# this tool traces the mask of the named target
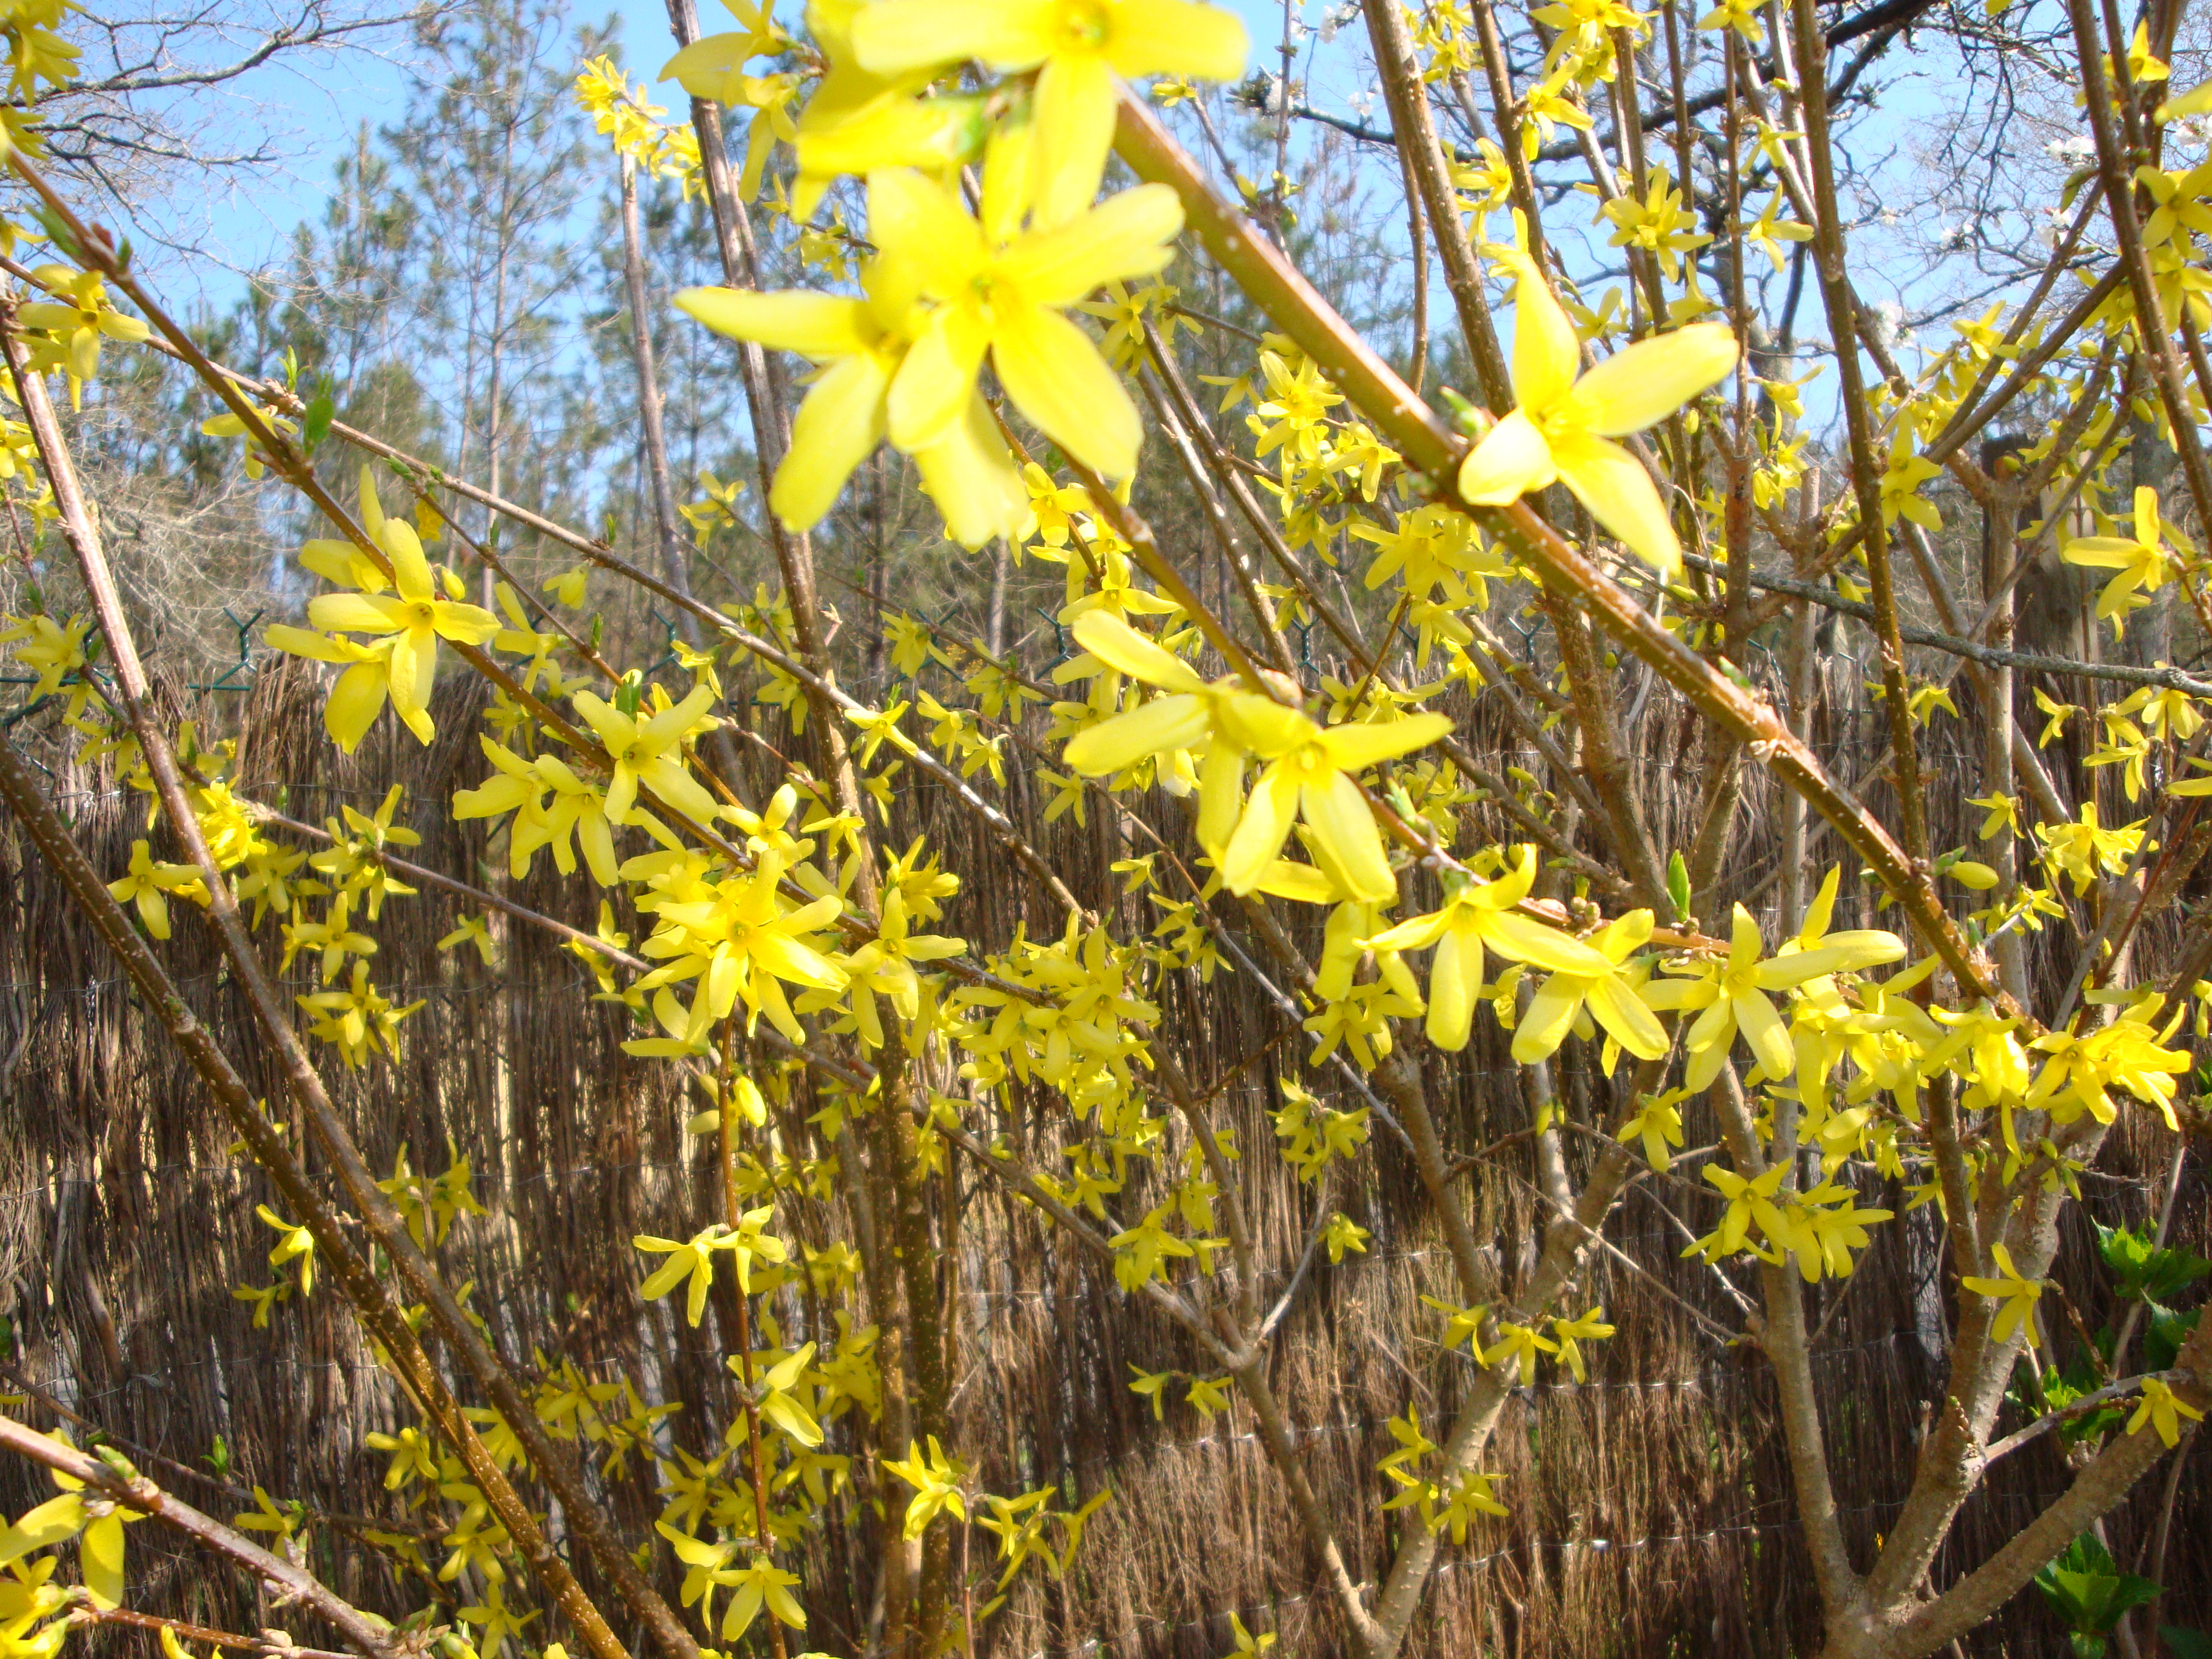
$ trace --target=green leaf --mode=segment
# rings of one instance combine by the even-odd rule
[[[2128,1229],[2107,1229],[2097,1226],[2100,1255],[2118,1280],[2119,1293],[2127,1299],[2144,1299],[2154,1303],[2170,1303],[2179,1291],[2212,1272],[2212,1263],[2182,1248],[2154,1246],[2151,1236]]]
[[[2036,1576],[2035,1586],[2073,1633],[2075,1652],[2087,1656],[2103,1653],[2103,1640],[2126,1612],[2159,1595],[2161,1587],[2149,1579],[2118,1571],[2106,1549],[2093,1534],[2084,1534]]]
[[[326,391],[317,395],[307,406],[302,426],[302,443],[307,453],[312,453],[327,434],[334,417],[334,404],[330,393]]]
[[[2175,1659],[2212,1659],[2212,1636],[2202,1631],[2161,1625],[2158,1633],[2160,1641]]]
[[[1486,432],[1491,423],[1470,401],[1449,386],[1438,386],[1438,395],[1450,410],[1455,424],[1465,435],[1477,439]]]
[[[2162,1370],[2172,1368],[2176,1363],[2180,1347],[2197,1327],[2202,1310],[2192,1310],[2184,1313],[2153,1305],[2143,1342],[2143,1361],[2146,1370]]]
[[[1692,895],[1686,860],[1679,848],[1670,854],[1667,875],[1668,892],[1677,918],[1688,916]]]
[[[78,248],[65,223],[50,207],[41,204],[34,210],[34,216],[47,240],[63,255],[73,259],[78,258]]]

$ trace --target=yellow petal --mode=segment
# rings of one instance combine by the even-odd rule
[[[1170,749],[1189,747],[1204,738],[1207,723],[1204,704],[1195,696],[1179,695],[1156,699],[1085,730],[1069,742],[1063,755],[1066,763],[1076,771],[1091,776],[1115,773],[1146,757]]]
[[[316,628],[332,632],[392,633],[409,626],[404,608],[396,601],[386,597],[348,593],[319,595],[309,602],[309,618]]]
[[[1218,734],[1208,746],[1200,772],[1199,811],[1194,830],[1200,845],[1218,859],[1236,826],[1242,799],[1243,756],[1237,743]]]
[[[1242,744],[1247,750],[1271,760],[1304,743],[1316,740],[1322,729],[1301,712],[1255,693],[1237,692],[1221,700],[1220,711],[1222,735]]]
[[[1328,904],[1340,902],[1344,896],[1343,890],[1330,877],[1314,866],[1279,859],[1268,867],[1258,884],[1258,891],[1304,903]]]
[[[380,656],[375,662],[356,664],[340,676],[325,706],[324,715],[326,730],[343,751],[350,755],[381,712],[387,697],[386,663]]]
[[[911,70],[973,57],[1000,71],[1027,69],[1043,60],[1057,44],[1052,27],[1056,9],[1042,5],[977,3],[975,0],[882,0],[861,8],[852,21],[853,53],[863,69],[878,76],[892,76]]]
[[[1057,53],[1047,61],[1036,82],[1030,137],[1037,224],[1049,228],[1080,216],[1097,196],[1113,142],[1116,103],[1116,76],[1103,59],[1090,53]],[[1152,270],[1166,262],[1164,254]]]
[[[1243,77],[1249,47],[1243,21],[1230,11],[1184,0],[1120,0],[1114,9],[1106,54],[1114,69],[1124,76],[1164,74],[1229,82]]]
[[[1201,690],[1204,681],[1184,662],[1108,611],[1095,610],[1079,615],[1070,630],[1082,648],[1113,668],[1153,685],[1180,693]]]
[[[864,351],[873,343],[864,303],[856,300],[800,291],[759,293],[724,287],[696,287],[678,291],[672,298],[676,307],[720,335],[824,359]]]
[[[1517,1064],[1530,1065],[1547,1058],[1555,1052],[1571,1028],[1589,982],[1571,975],[1554,975],[1538,989],[1516,1024],[1510,1054]]]
[[[334,641],[319,633],[277,623],[265,629],[264,642],[272,649],[321,661],[349,663],[357,661],[362,648],[350,641]]]
[[[405,520],[387,518],[383,529],[376,538],[394,568],[394,585],[402,599],[418,604],[436,597],[429,568],[416,532]]]
[[[1287,768],[1279,763],[1270,766],[1255,783],[1243,815],[1224,852],[1220,868],[1224,884],[1239,896],[1253,891],[1270,865],[1279,857],[1291,829],[1298,805],[1298,784]]]
[[[2186,117],[2212,112],[2212,81],[2208,81],[2179,97],[2162,105],[2157,112],[2157,118],[2161,122],[2177,120]]]
[[[83,1586],[94,1606],[104,1610],[120,1606],[125,1590],[125,1522],[120,1514],[112,1513],[94,1520],[87,1527],[79,1541],[81,1567]]]
[[[1143,430],[1137,410],[1090,337],[1060,313],[1033,305],[1004,308],[997,314],[992,358],[1010,398],[1039,428],[1079,461],[1110,478],[1119,479],[1134,471]]]
[[[0,1565],[11,1562],[26,1554],[54,1547],[74,1536],[84,1524],[83,1499],[72,1492],[65,1492],[40,1504],[24,1514],[14,1527],[0,1528]]]
[[[976,550],[996,536],[1015,540],[1026,535],[1035,521],[1028,495],[982,397],[972,392],[964,410],[934,443],[914,452],[924,489],[945,518],[948,537],[965,547]]]
[[[1443,714],[1425,713],[1385,723],[1348,724],[1326,728],[1321,739],[1333,763],[1346,772],[1355,772],[1434,743],[1450,732],[1453,721]]]
[[[2134,565],[2142,551],[2136,543],[2116,538],[2090,537],[2068,542],[2061,552],[2065,562],[2078,565],[2109,568],[2128,568]]]
[[[380,537],[385,520],[373,469],[364,462],[360,470],[360,512],[362,524],[373,541]]]
[[[1576,383],[1562,412],[1567,419],[1601,436],[1615,437],[1645,429],[1723,379],[1735,366],[1739,351],[1732,331],[1724,323],[1696,323],[1673,332],[1633,343],[1597,364]]]
[[[1479,441],[1463,461],[1457,478],[1460,496],[1472,505],[1504,506],[1549,484],[1559,476],[1547,441],[1525,413],[1517,410],[1505,417]]]
[[[418,718],[427,718],[427,706],[434,680],[436,653],[434,637],[423,631],[410,630],[394,636],[389,661],[389,693],[396,712],[421,737]]]
[[[1901,960],[1906,953],[1905,944],[1896,935],[1878,930],[1850,930],[1826,936],[1818,945],[1761,963],[1756,974],[1757,983],[1765,989],[1783,989],[1826,974],[1855,969]]]
[[[1520,409],[1540,415],[1566,397],[1580,368],[1579,346],[1574,328],[1536,264],[1524,255],[1516,255],[1516,319],[1511,374],[1516,398]]]
[[[816,381],[793,420],[791,447],[772,483],[769,502],[780,519],[793,530],[809,530],[828,514],[854,470],[874,451],[886,430],[885,402],[891,380],[890,364],[872,352],[858,352],[834,364]]]
[[[988,257],[981,228],[953,193],[913,168],[884,168],[868,174],[869,234],[878,246],[890,253],[908,255],[921,261],[921,278],[927,291],[941,299],[959,294]]]
[[[1571,432],[1554,439],[1551,450],[1561,479],[1602,526],[1662,574],[1670,574],[1680,567],[1680,550],[1658,492],[1641,463],[1627,450],[1607,439]]]
[[[908,350],[890,386],[886,410],[889,433],[894,443],[909,453],[941,441],[963,412],[972,395],[983,355],[991,343],[991,331],[980,317],[965,307],[955,305],[939,308]]]
[[[1357,785],[1347,775],[1340,771],[1304,784],[1300,790],[1300,808],[1319,849],[1324,851],[1355,898],[1372,902],[1392,898],[1397,885],[1386,859],[1376,821]]]
[[[500,617],[477,605],[444,600],[434,606],[434,630],[438,636],[469,645],[479,645],[491,640],[504,630]]]
[[[1055,230],[1024,238],[1007,255],[1002,269],[1032,302],[1050,307],[1071,304],[1107,283],[1153,274],[1169,261],[1171,240],[1183,224],[1181,203],[1169,186],[1146,184],[1119,193]]]
[[[2158,495],[2155,489],[2148,486],[2138,486],[2134,492],[2134,523],[2138,542],[2148,547],[2155,547],[2160,540]]]
[[[1609,974],[1612,964],[1597,951],[1559,930],[1510,910],[1500,910],[1485,916],[1481,929],[1486,945],[1498,954],[1553,970],[1588,977],[1600,977]]]
[[[1732,1000],[1737,1027],[1771,1079],[1780,1080],[1793,1074],[1796,1053],[1787,1029],[1765,996],[1754,990],[1738,994]]]
[[[1630,1053],[1642,1059],[1653,1060],[1665,1056],[1668,1047],[1668,1034],[1644,1003],[1616,976],[1608,975],[1590,985],[1586,1006],[1600,1024]]]
[[[1370,948],[1380,951],[1399,951],[1420,949],[1435,943],[1449,931],[1449,912],[1436,912],[1402,921],[1365,941]]]
[[[680,50],[664,64],[657,78],[663,81],[676,79],[691,96],[726,103],[736,103],[741,94],[744,66],[757,55],[754,37],[749,33],[730,33],[705,37]]]
[[[1429,984],[1429,1006],[1424,1030],[1432,1045],[1447,1053],[1464,1050],[1471,1035],[1475,988],[1481,983],[1483,945],[1474,933],[1462,930],[1447,930],[1438,945]]]

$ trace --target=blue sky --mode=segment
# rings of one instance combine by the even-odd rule
[[[272,66],[242,82],[228,102],[234,116],[216,115],[211,137],[247,141],[249,123],[271,137],[281,160],[225,191],[167,202],[159,215],[168,239],[207,257],[160,260],[155,268],[176,300],[226,305],[240,295],[247,274],[279,258],[295,225],[318,218],[329,193],[334,163],[352,148],[360,124],[388,125],[404,106],[412,82],[408,42],[396,35],[374,46],[313,64],[306,73]],[[620,60],[634,76],[652,76],[675,49],[662,0],[577,0],[578,16],[596,18],[611,9],[622,29]],[[1281,9],[1276,0],[1216,0],[1244,15],[1255,37],[1255,61],[1276,62],[1271,46],[1280,39]],[[700,0],[702,26],[710,33],[728,22],[719,0]],[[1322,0],[1301,0],[1303,11],[1316,21],[1327,8]],[[779,11],[797,17],[802,0],[780,0]],[[1331,101],[1340,104],[1353,89],[1345,88]],[[659,90],[681,100],[673,84]]]

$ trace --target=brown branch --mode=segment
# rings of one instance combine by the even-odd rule
[[[191,1538],[297,1604],[311,1609],[328,1622],[357,1652],[372,1659],[401,1659],[402,1650],[387,1622],[358,1610],[303,1569],[268,1552],[239,1532],[167,1493],[143,1474],[70,1447],[12,1419],[0,1415],[0,1446],[77,1480],[117,1504],[155,1518]],[[21,769],[11,750],[0,744],[0,768]]]
[[[1819,761],[1768,705],[1701,659],[1522,501],[1505,509],[1478,509],[1455,496],[1455,471],[1464,446],[1240,212],[1216,196],[1200,172],[1140,102],[1123,93],[1116,149],[1139,178],[1175,187],[1191,227],[1226,272],[1309,353],[1417,468],[1432,476],[1443,496],[1492,526],[1544,574],[1561,581],[1629,647],[1724,731],[1743,742],[1831,823],[1899,902],[1923,938],[1973,994],[1986,996],[2007,1014],[2021,1012],[1950,918],[1925,871],[1916,866],[1880,823],[1838,787]]]
[[[697,1659],[697,1646],[619,1541],[611,1520],[592,1500],[572,1463],[545,1432],[520,1383],[468,1319],[467,1312],[410,1237],[399,1213],[367,1166],[293,1027],[289,1012],[253,946],[231,889],[204,840],[166,733],[151,715],[144,671],[95,526],[86,507],[40,379],[25,368],[19,340],[11,329],[1,335],[17,392],[37,441],[62,521],[115,666],[116,688],[173,830],[203,878],[219,940],[277,1055],[288,1084],[372,1233],[520,1441],[532,1463],[559,1499],[568,1521],[632,1610],[672,1659]],[[606,1624],[509,1487],[503,1499],[479,1478],[494,1507],[556,1601],[599,1650],[600,1638],[619,1651]]]

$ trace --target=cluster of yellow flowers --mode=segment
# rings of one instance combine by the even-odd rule
[[[586,61],[575,80],[575,95],[580,106],[592,118],[596,131],[609,137],[617,154],[629,159],[647,173],[678,182],[686,200],[693,199],[704,191],[697,135],[689,122],[665,123],[666,108],[647,100],[641,89],[631,87],[624,72],[605,55]],[[749,153],[747,179],[757,178],[757,167]]]
[[[885,854],[820,780],[795,771],[757,808],[700,746],[722,726],[730,672],[803,732],[809,691],[787,598],[763,590],[724,613],[762,650],[720,643],[684,651],[676,688],[631,673],[610,686],[502,582],[495,612],[433,562],[435,512],[387,515],[365,469],[357,512],[371,547],[313,541],[301,555],[331,587],[273,647],[338,669],[323,717],[350,754],[389,708],[426,744],[444,647],[504,677],[477,738],[489,771],[449,803],[505,842],[507,869],[526,876],[541,851],[607,895],[599,942],[575,941],[607,1000],[628,1008],[632,1054],[682,1067],[715,1106],[694,1133],[743,1131],[726,1152],[748,1209],[684,1237],[639,1235],[647,1301],[681,1291],[696,1327],[726,1263],[749,1323],[726,1334],[743,1404],[707,1461],[662,1454],[661,1404],[537,1354],[534,1409],[610,1475],[651,1458],[666,1503],[657,1522],[703,1628],[734,1643],[763,1613],[804,1626],[799,1577],[775,1564],[852,1480],[833,1425],[884,1413],[876,1326],[855,1327],[856,1258],[778,1230],[778,1202],[835,1189],[847,1120],[902,1109],[866,1083],[820,1085],[820,1159],[785,1138],[788,1051],[831,1046],[876,1078],[919,1059],[960,1095],[931,1093],[915,1155],[926,1172],[973,1122],[989,1159],[1012,1163],[1018,1091],[1040,1084],[1067,1107],[1033,1193],[1098,1224],[1118,1281],[1132,1293],[1212,1274],[1221,1165],[1247,1154],[1160,1111],[1152,1034],[1176,976],[1237,970],[1224,962],[1214,905],[1268,899],[1316,908],[1322,948],[1293,991],[1315,1068],[1359,1080],[1419,1022],[1425,1042],[1457,1053],[1485,1007],[1522,1066],[1547,1062],[1571,1038],[1677,1085],[1644,1090],[1611,1137],[1668,1173],[1683,1144],[1682,1103],[1740,1081],[1749,1131],[1706,1164],[1721,1218],[1686,1254],[1794,1266],[1808,1282],[1850,1273],[1887,1209],[1863,1207],[1845,1176],[1866,1168],[1910,1185],[1911,1206],[1952,1201],[1934,1172],[1923,1095],[1955,1084],[1967,1198],[2072,1183],[2077,1168],[2056,1131],[2114,1119],[2122,1096],[2174,1120],[2185,1050],[2170,1046],[2190,1010],[2149,990],[2098,987],[2099,1017],[2050,1030],[1986,1002],[1939,996],[1935,958],[1877,929],[1833,928],[1841,872],[1832,868],[1796,930],[1773,949],[1740,904],[1716,938],[1650,908],[1540,897],[1534,844],[1465,846],[1461,810],[1480,798],[1423,704],[1455,681],[1477,690],[1515,672],[1486,634],[1493,585],[1522,578],[1507,549],[1355,418],[1340,391],[1291,340],[1259,341],[1245,373],[1212,381],[1242,410],[1290,552],[1328,564],[1370,548],[1364,582],[1446,678],[1413,688],[1377,672],[1306,684],[1279,666],[1200,672],[1207,618],[1155,580],[1125,512],[1143,428],[1118,369],[1182,325],[1164,279],[1184,212],[1172,190],[1146,184],[1100,198],[1122,76],[1231,78],[1242,70],[1243,26],[1192,0],[815,0],[805,41],[738,0],[739,30],[689,46],[666,67],[694,96],[753,111],[741,188],[761,188],[780,143],[792,151],[785,213],[811,222],[842,179],[865,200],[866,254],[848,293],[690,289],[676,302],[709,329],[807,358],[813,367],[767,507],[805,529],[829,514],[848,478],[885,441],[914,461],[953,539],[1060,566],[1070,647],[1045,683],[911,617],[889,619],[886,652],[908,690],[841,705],[865,798],[884,823],[908,768],[956,780],[983,801],[1039,727],[1065,769],[1037,775],[1053,790],[1046,820],[1156,787],[1188,808],[1189,868],[1165,842],[1113,866],[1160,914],[1117,937],[1118,918],[1071,913],[1056,935],[1018,934],[1002,949],[931,931],[961,887],[926,845]],[[1620,322],[1561,290],[1517,217],[1511,246],[1481,245],[1516,315],[1510,361],[1515,408],[1480,418],[1453,475],[1459,504],[1500,508],[1559,483],[1662,599],[1680,603],[1669,625],[1713,645],[1713,588],[1686,581],[1682,525],[1623,439],[1700,414],[1699,399],[1739,369],[1684,258],[1705,240],[1671,179],[1600,204],[1614,246],[1684,289],[1670,322],[1601,356]],[[346,806],[311,855],[232,789],[230,748],[178,734],[188,795],[220,873],[319,988],[298,999],[311,1030],[350,1066],[398,1054],[404,1022],[369,972],[404,848],[397,787],[372,814]],[[370,1536],[428,1577],[478,1586],[461,1617],[491,1659],[538,1613],[509,1607],[510,1540],[459,1458],[419,1426],[372,1437],[387,1485],[435,1526]],[[121,1522],[66,1492],[0,1533],[0,1655],[49,1659],[65,1629],[51,1556],[80,1540],[87,1593],[100,1605],[121,1582]],[[902,1530],[982,1504],[1006,1565],[986,1616],[1031,1559],[1064,1572],[1103,1495],[981,1492],[973,1469],[928,1435],[882,1466],[910,1489]],[[1929,447],[2015,343],[1978,320],[1916,380],[1875,393],[1889,447],[1880,514],[1886,523],[1940,528]],[[1941,872],[1976,891],[1984,938],[2067,913],[2146,852],[2147,820],[2109,830],[2086,800],[2075,820],[2031,827],[2046,887],[1946,854]],[[0,641],[131,787],[153,793],[143,759],[102,690],[84,617],[9,617]],[[2069,560],[2114,574],[2098,602],[2115,629],[2168,584],[2202,574],[2152,490],[2115,525],[2100,465],[2072,480],[2112,532],[2066,544]],[[1614,46],[1650,22],[1620,0],[1558,0],[1542,80],[1525,92],[1523,143],[1588,125],[1583,99],[1617,73]],[[1527,1378],[1614,1334],[1601,1306],[1575,1319],[1431,1301],[1481,1366]],[[1389,1504],[1457,1542],[1492,1515],[1498,1476],[1432,1462],[1415,1411],[1392,1421]],[[697,143],[607,58],[586,66],[576,95],[620,153],[690,192]],[[53,299],[22,308],[35,367],[89,379],[105,338],[139,340],[97,277],[41,267]],[[2203,727],[2189,694],[2148,687],[2100,710],[2093,767],[2117,766],[2131,803],[2163,757]],[[1280,1077],[1277,1156],[1325,1191],[1370,1139],[1369,1113]],[[426,1249],[483,1212],[456,1146],[435,1176],[400,1148],[385,1191]],[[1795,489],[1802,383],[1758,381],[1769,410],[1754,430],[1753,495],[1771,513]],[[110,891],[168,939],[173,903],[213,896],[140,838]],[[269,1285],[233,1293],[268,1322],[313,1291],[313,1237],[270,1207]],[[1997,1341],[2032,1340],[2040,1286],[2000,1243],[1967,1291],[1997,1303]],[[1427,8],[1415,30],[1425,75],[1448,80],[1474,62],[1469,19],[1454,0]],[[1455,180],[1478,226],[1511,194],[1508,157],[1487,141]],[[2189,267],[2201,179],[2158,176],[2172,211],[2149,241]],[[829,1306],[837,1335],[787,1342],[776,1298],[802,1286]],[[1311,627],[1320,612],[1289,568],[1256,588],[1285,625]],[[29,10],[6,25],[21,80],[60,61]],[[1063,476],[1018,456],[985,365],[1012,410],[1065,458]],[[743,1011],[756,1076],[704,1075]],[[737,520],[736,490],[708,477],[694,526]],[[2130,1433],[2190,1410],[2148,1382]],[[241,1525],[290,1537],[297,1513],[262,1496]],[[2045,371],[2076,393],[2100,371],[2080,346]],[[1369,1236],[1340,1212],[1318,1234],[1333,1262]],[[1755,11],[1726,3],[1699,21],[1757,43]],[[1746,231],[1781,264],[1778,190]],[[1982,839],[2021,835],[2017,801],[1992,796]],[[495,951],[483,915],[465,915],[441,945]],[[1226,1408],[1225,1379],[1189,1379],[1198,1410]],[[520,1462],[513,1432],[484,1412],[495,1455]],[[581,608],[585,573],[546,584],[560,605]],[[1176,1372],[1130,1385],[1161,1411]],[[1914,696],[1916,718],[1951,706],[1940,685]],[[636,959],[613,899],[642,919]]]

